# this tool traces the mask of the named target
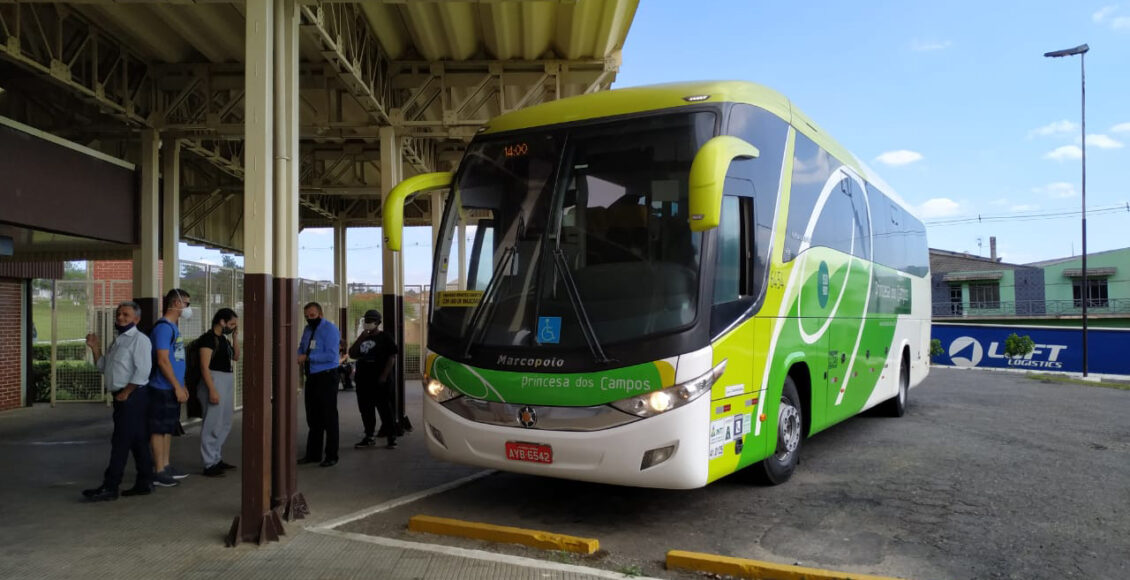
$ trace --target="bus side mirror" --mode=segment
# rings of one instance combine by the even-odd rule
[[[387,198],[382,209],[382,226],[384,243],[389,250],[397,251],[401,250],[404,205],[408,197],[422,191],[445,188],[450,187],[453,179],[453,172],[433,172],[419,175],[406,179],[392,189]]]
[[[692,231],[706,231],[719,225],[724,181],[731,162],[738,158],[755,158],[759,156],[759,150],[751,144],[739,138],[731,136],[716,136],[705,143],[696,154],[691,166],[689,178],[689,202],[690,226]]]

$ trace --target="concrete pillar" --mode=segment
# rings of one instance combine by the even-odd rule
[[[297,289],[298,277],[298,224],[299,220],[298,153],[298,6],[293,0],[286,0],[276,4],[275,51],[275,126],[274,135],[275,174],[274,238],[275,242],[274,313],[275,344],[272,460],[272,508],[281,509],[287,522],[302,518],[309,513],[305,498],[298,490],[297,473],[297,432],[298,368],[296,362],[296,349],[299,333],[296,324],[299,314]]]
[[[163,287],[165,292],[180,286],[179,243],[181,237],[180,184],[180,141],[171,138],[164,141],[162,149],[163,205],[162,249],[163,267]],[[204,297],[197,297],[201,307],[197,309],[200,315],[204,315]]]
[[[334,264],[334,280],[338,287],[338,292],[337,296],[339,309],[337,320],[342,336],[348,342],[350,338],[351,323],[348,319],[347,257],[347,229],[343,221],[339,219],[334,223],[334,240],[333,244]]]
[[[229,546],[243,541],[265,542],[277,540],[282,524],[270,505],[272,474],[272,357],[274,341],[273,306],[274,232],[275,209],[274,202],[274,59],[275,17],[276,3],[271,0],[247,0],[245,5],[246,31],[245,59],[244,238],[245,261],[243,335],[244,339],[243,364],[244,401],[242,434],[243,454],[240,470],[242,481],[241,509],[226,538]]]
[[[147,332],[161,315],[161,304],[158,286],[159,210],[159,140],[157,132],[151,129],[144,129],[141,133],[140,163],[141,185],[140,189],[139,234],[140,247],[134,252],[133,283],[134,300],[142,307],[142,320],[138,327]]]
[[[396,415],[398,419],[404,416],[403,404],[404,398],[404,375],[403,370],[404,354],[403,291],[401,253],[391,252],[386,245],[382,245],[382,263],[383,275],[382,282],[384,325],[384,330],[392,335],[399,348],[394,376],[396,397]],[[402,179],[402,147],[393,127],[380,127],[381,182],[382,208],[390,192]]]

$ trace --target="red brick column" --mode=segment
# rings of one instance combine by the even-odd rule
[[[27,341],[22,324],[22,317],[18,315],[23,309],[23,284],[21,280],[0,277],[0,312],[15,314],[0,316],[0,411],[21,407],[21,393],[23,386],[23,377],[21,373],[23,344]]]

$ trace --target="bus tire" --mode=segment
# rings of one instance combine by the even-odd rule
[[[778,411],[776,452],[756,465],[754,472],[757,480],[766,485],[779,485],[789,480],[799,462],[799,454],[803,438],[804,410],[792,376],[786,378],[783,387]]]
[[[895,396],[883,403],[882,409],[883,415],[896,418],[904,416],[907,408],[909,387],[909,362],[905,353],[900,364],[898,390]]]

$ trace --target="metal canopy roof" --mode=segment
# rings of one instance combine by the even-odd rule
[[[393,125],[404,138],[406,175],[451,167],[478,126],[495,115],[563,97],[609,88],[619,67],[621,50],[639,0],[436,1],[368,0],[364,2],[305,2],[301,3],[300,128],[301,226],[324,226],[343,219],[347,225],[376,225],[379,220],[379,127]],[[0,114],[128,161],[136,160],[139,128],[152,127],[182,142],[182,237],[193,242],[238,252],[242,244],[242,184],[244,3],[178,0],[157,3],[95,0],[78,2],[0,4]],[[405,211],[410,223],[426,223],[427,199]]]

